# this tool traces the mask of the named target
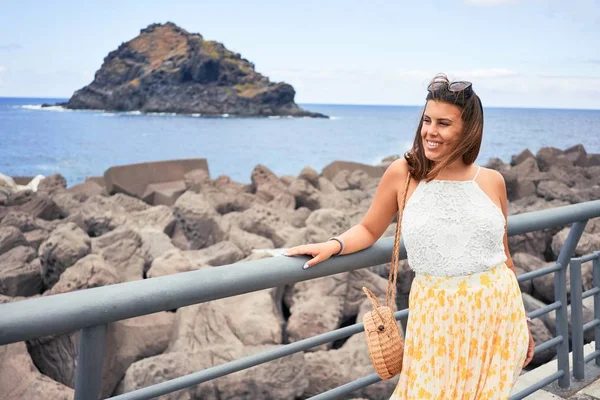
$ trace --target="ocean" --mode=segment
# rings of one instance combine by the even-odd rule
[[[318,171],[334,160],[345,160],[375,164],[388,155],[404,153],[412,143],[421,111],[420,106],[378,106],[299,104],[305,109],[330,115],[331,119],[291,118],[238,118],[232,117],[210,118],[164,114],[119,113],[98,111],[71,111],[58,107],[42,108],[40,104],[62,102],[68,99],[28,98],[0,98],[0,173],[11,176],[27,176],[61,174],[66,178],[69,186],[82,182],[89,176],[100,176],[111,166],[142,162],[189,158],[207,158],[212,179],[224,174],[241,183],[249,183],[252,169],[261,163],[278,175],[297,175],[307,164]],[[477,164],[485,165],[492,156],[508,162],[512,156],[527,148],[535,153],[540,147],[551,146],[563,149],[581,143],[589,153],[600,153],[600,110],[486,108],[483,143]]]

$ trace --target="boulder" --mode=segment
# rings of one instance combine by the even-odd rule
[[[80,210],[75,214],[71,214],[69,218],[82,224],[85,231],[92,237],[98,237],[113,230],[118,227],[126,224],[129,220],[129,215],[123,206],[116,203],[109,197],[96,195],[91,197],[82,204]]]
[[[67,185],[66,179],[62,175],[58,174],[54,174],[43,179],[40,182],[37,189],[37,193],[46,195],[47,196],[51,196],[57,193],[66,191]]]
[[[92,240],[92,252],[102,256],[108,263],[114,267],[119,278],[123,282],[138,280],[143,279],[144,268],[146,260],[142,249],[142,240],[137,230],[131,228],[127,226],[123,226]]]
[[[276,208],[281,208],[294,209],[296,204],[294,197],[288,190],[287,185],[280,180],[272,171],[263,165],[257,165],[252,172],[251,177],[253,191],[259,199],[260,199]]]
[[[51,288],[58,280],[61,274],[69,267],[73,265],[80,259],[89,254],[91,250],[91,243],[90,239],[86,233],[73,223],[67,223],[57,227],[50,235],[47,240],[40,245],[38,253],[41,263],[41,272],[43,281],[46,287]]]
[[[25,238],[19,229],[13,226],[8,226],[0,226],[0,255],[1,255],[12,249],[16,247],[25,245],[27,244]]]
[[[368,351],[365,335],[361,332],[352,336],[339,348],[305,353],[307,377],[309,384],[304,394],[305,397],[311,397],[345,384],[354,380],[370,375],[374,373]],[[351,398],[362,397],[370,399],[381,399],[388,398],[393,392],[398,380],[398,375],[394,378],[378,382],[355,391],[350,395],[341,398]],[[359,315],[352,322],[360,323],[364,314],[373,308],[366,298],[361,304]]]
[[[189,159],[185,160],[173,160],[157,162],[152,162],[118,166],[111,167],[105,171],[104,177],[108,194],[123,193],[141,199],[154,200],[154,196],[158,196],[160,200],[164,200],[170,196],[169,192],[173,189],[167,185],[148,188],[149,185],[176,182],[181,182],[181,186],[185,191],[184,175],[188,172],[200,169],[205,170],[208,174],[208,167],[206,159]],[[157,205],[153,201],[149,204]]]
[[[147,228],[159,230],[170,236],[173,232],[176,222],[175,216],[171,208],[163,205],[151,207],[144,210],[131,213],[130,219],[138,229],[142,229]]]
[[[230,241],[222,241],[206,248],[200,250],[190,251],[188,252],[193,259],[202,264],[214,266],[218,266],[232,264],[244,258],[244,254],[240,249],[240,248]]]
[[[74,396],[74,390],[53,380],[47,376],[39,372],[28,353],[26,346],[24,342],[19,342],[0,347],[0,391],[4,400],[40,399],[68,400],[72,400]]]
[[[565,153],[561,150],[553,147],[544,147],[540,149],[536,154],[536,158],[540,171],[547,171],[552,165],[556,165],[557,158]],[[569,160],[565,157],[568,162]]]
[[[255,204],[250,209],[246,210],[239,215],[238,227],[248,232],[265,237],[273,242],[276,247],[282,247],[294,233],[296,229],[273,210],[267,207],[261,205]]]
[[[9,296],[32,296],[41,293],[42,289],[42,281],[40,273],[40,262],[36,258],[36,251],[30,247],[22,246],[18,246],[0,255],[0,293]]]
[[[312,185],[307,181],[303,179],[295,179],[290,185],[288,189],[290,193],[294,196],[295,200],[295,204],[299,207],[305,207],[311,210],[315,210],[321,208],[321,193]]]
[[[200,260],[193,258],[189,252],[178,249],[173,249],[166,252],[153,260],[150,267],[147,272],[147,277],[152,278],[190,271],[209,267]]]
[[[172,242],[171,238],[162,231],[151,227],[145,227],[137,231],[141,239],[141,253],[145,261],[144,267],[144,271],[148,270],[154,260],[169,251],[176,249]]]
[[[566,149],[564,152],[567,157],[572,164],[576,166],[583,167],[588,167],[588,155],[583,145],[579,144]]]
[[[529,149],[526,149],[517,155],[512,156],[511,161],[511,165],[513,166],[518,165],[524,161],[528,159],[534,159],[535,161],[535,157],[533,154]]]
[[[299,179],[303,179],[307,181],[312,185],[317,188],[318,188],[319,184],[319,175],[317,171],[311,167],[307,166],[303,168],[298,177]]]
[[[220,224],[221,220],[221,216],[217,213],[202,194],[198,194],[188,191],[179,198],[175,204],[174,212],[177,223],[180,227],[188,241],[191,249],[199,249],[207,247],[219,242],[226,238],[226,234]]]
[[[275,247],[270,239],[248,232],[234,226],[229,232],[229,240],[237,246],[241,250],[244,257],[246,257],[251,254],[253,250],[258,249],[271,249]]]
[[[84,201],[88,198],[95,195],[106,196],[107,194],[105,187],[92,180],[86,180],[85,182],[72,186],[67,190],[67,192]]]
[[[94,254],[89,254],[76,262],[75,264],[63,272],[58,281],[52,288],[44,293],[44,295],[52,295],[74,291],[116,284],[121,282],[114,267],[105,261],[101,256]]]
[[[174,204],[179,196],[186,191],[185,181],[181,180],[176,181],[155,183],[148,184],[142,196],[142,200],[151,205],[165,205],[170,206]]]
[[[183,179],[186,190],[189,190],[194,192],[199,193],[203,190],[203,188],[210,184],[210,177],[208,171],[203,169],[196,169],[185,173]]]
[[[121,193],[116,193],[110,197],[110,201],[115,204],[121,207],[128,213],[138,212],[146,210],[151,207],[147,203],[137,198]]]
[[[286,297],[289,302],[290,316],[288,320],[287,331],[289,342],[295,342],[313,336],[331,331],[339,327],[343,317],[348,289],[348,273],[342,273],[317,279],[295,283],[291,289],[292,293]],[[327,349],[331,347],[331,343],[311,349]]]
[[[339,235],[351,228],[350,220],[344,212],[334,209],[320,209],[312,212],[306,221],[306,225],[318,227],[330,233],[330,237]]]
[[[356,170],[361,170],[365,172],[369,177],[374,178],[378,178],[382,177],[384,172],[386,168],[381,166],[374,166],[355,162],[345,161],[334,161],[325,167],[322,171],[321,175],[332,182],[336,174],[343,170],[347,170],[350,174],[351,173]]]

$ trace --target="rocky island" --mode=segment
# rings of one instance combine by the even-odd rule
[[[103,64],[96,74],[93,82],[73,94],[69,101],[60,105],[70,109],[99,109],[113,111],[163,112],[189,114],[200,114],[204,116],[269,116],[328,117],[322,114],[302,110],[295,102],[295,89],[287,83],[275,83],[256,71],[253,63],[226,48],[219,42],[206,40],[199,34],[190,33],[169,21],[164,24],[153,24],[142,30],[138,36],[120,46],[105,57]]]

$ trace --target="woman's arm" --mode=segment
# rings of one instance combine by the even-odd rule
[[[408,171],[408,165],[405,159],[400,159],[393,162],[386,170],[380,181],[372,202],[367,212],[359,224],[355,225],[339,236],[345,244],[343,254],[349,254],[368,248],[379,239],[390,224],[398,210],[398,190],[403,190]],[[304,268],[309,268],[327,259],[340,251],[340,244],[336,241],[332,240],[326,242],[302,245],[290,249],[284,254],[288,256],[303,255],[309,255],[313,258],[306,262]]]
[[[362,250],[374,244],[383,234],[391,222],[398,211],[398,191],[403,190],[408,171],[408,165],[405,159],[401,158],[393,162],[386,170],[381,179],[372,202],[367,212],[359,224],[355,225],[340,236],[345,243],[345,248],[343,254],[348,254]]]
[[[494,186],[498,197],[500,202],[502,212],[506,222],[507,220],[507,193],[506,186],[504,178],[501,173],[492,170],[494,178]],[[508,233],[507,235],[508,226],[506,225],[504,236],[504,249],[507,259],[506,264],[517,276],[517,272],[509,250],[508,241]]]

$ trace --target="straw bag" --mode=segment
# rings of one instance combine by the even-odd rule
[[[381,305],[379,299],[367,288],[363,286],[363,290],[372,303],[374,309],[364,315],[363,319],[365,334],[372,365],[381,379],[389,379],[401,372],[403,356],[403,349],[404,345],[394,314],[396,295],[396,286],[400,241],[402,214],[406,201],[407,193],[411,177],[409,172],[407,177],[402,200],[402,206],[398,213],[398,219],[392,255],[385,302],[385,306]]]

